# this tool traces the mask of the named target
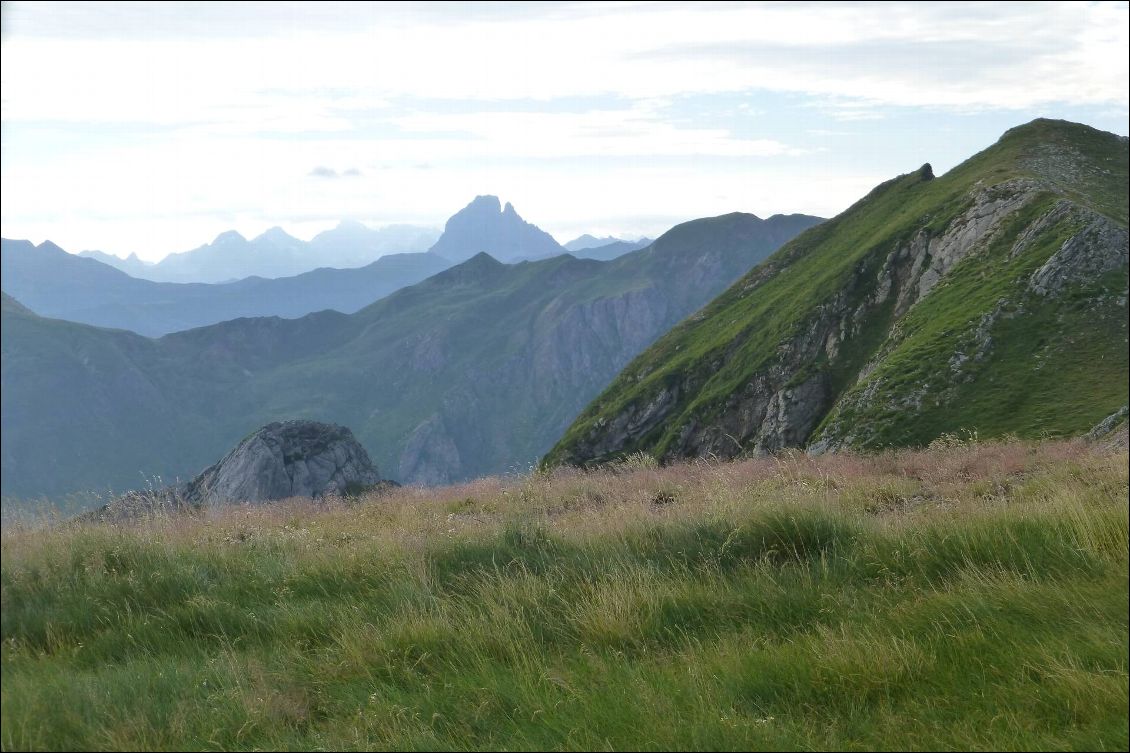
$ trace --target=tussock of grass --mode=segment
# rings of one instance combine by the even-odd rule
[[[641,460],[594,473],[569,470],[323,505],[299,501],[113,526],[11,527],[3,533],[1,746],[5,749],[148,748],[642,749],[978,748],[1127,749],[1128,583],[1127,455],[1061,442],[935,446],[932,450],[810,458],[798,453],[728,464],[699,463],[660,468]]]

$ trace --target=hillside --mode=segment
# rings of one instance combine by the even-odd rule
[[[548,463],[592,463],[641,449],[663,459],[699,456],[728,457],[806,445],[813,450],[924,444],[946,432],[972,431],[984,436],[1079,435],[1128,401],[1127,314],[1127,139],[1064,121],[1038,120],[1007,132],[997,143],[936,179],[928,165],[883,184],[839,216],[801,235],[633,361],[581,415],[547,457]]]
[[[436,483],[529,468],[584,406],[638,352],[818,218],[734,214],[680,224],[647,248],[606,262],[562,256],[508,266],[482,254],[348,316],[328,311],[293,320],[273,318],[240,319],[168,335],[157,340],[4,310],[0,382],[3,495],[23,498],[143,486],[156,475],[165,481],[190,478],[255,428],[277,420],[308,419],[350,426],[385,476],[405,483]]]
[[[148,520],[132,526],[82,525],[3,529],[0,626],[3,710],[0,739],[11,750],[1126,750],[1128,742],[1127,456],[1072,442],[936,447],[928,451],[765,459],[652,467],[637,461],[602,472],[541,474],[320,504],[302,501]]]
[[[103,327],[125,329],[152,337],[242,317],[271,316],[294,318],[325,309],[352,313],[400,288],[416,283],[450,266],[449,261],[430,253],[391,254],[356,269],[322,268],[294,276],[271,279],[253,277],[222,284],[156,282],[132,277],[93,258],[70,254],[49,241],[34,247],[29,241],[0,240],[0,278],[4,291],[42,315]]]

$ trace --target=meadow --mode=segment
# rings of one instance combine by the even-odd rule
[[[926,449],[810,457],[798,452],[724,463],[704,461],[661,467],[642,454],[600,470],[565,469],[318,503],[303,500],[166,515],[120,524],[8,524],[2,534],[2,710],[0,748],[17,749],[450,749],[647,750],[970,749],[1126,750],[1128,746],[1128,459],[1126,449],[1078,441],[976,442],[947,437]]]

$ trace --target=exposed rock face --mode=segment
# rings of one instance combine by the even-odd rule
[[[183,494],[184,500],[200,506],[228,502],[258,502],[296,497],[316,497],[343,492],[350,488],[376,484],[381,480],[366,451],[357,441],[349,429],[341,426],[308,421],[289,421],[272,423],[254,432],[219,462],[206,470],[189,483]]]
[[[990,242],[1003,222],[1037,195],[1037,186],[1025,181],[1013,181],[973,193],[967,208],[938,235],[932,236],[924,230],[890,252],[874,278],[861,272],[848,288],[819,307],[795,335],[780,344],[778,354],[765,371],[751,375],[744,387],[733,395],[714,421],[692,421],[681,427],[679,440],[665,456],[734,457],[745,452],[769,452],[804,444],[836,399],[823,372],[805,376],[805,368],[822,356],[835,363],[841,343],[856,338],[872,316],[893,298],[895,315],[904,313],[933,289],[960,260]],[[611,454],[639,439],[663,422],[679,407],[677,392],[693,393],[693,385],[676,385],[599,427],[578,455],[589,458]],[[865,364],[861,373],[866,376],[873,364]],[[726,364],[720,360],[713,368],[720,369]],[[925,166],[919,176],[927,178]]]
[[[1129,263],[1128,250],[1130,243],[1126,229],[1118,226],[1108,218],[1088,210],[1080,210],[1076,212],[1083,227],[1064,244],[1031,278],[1029,287],[1040,296],[1055,295],[1072,283],[1095,278],[1102,274],[1120,269]],[[1063,201],[1061,205],[1069,207],[1069,202]]]
[[[1115,449],[1127,449],[1127,418],[1130,413],[1128,406],[1124,405],[1117,411],[1108,416],[1089,431],[1084,437],[1089,441],[1105,441],[1108,447]]]

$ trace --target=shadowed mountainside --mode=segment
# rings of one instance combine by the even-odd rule
[[[5,305],[2,371],[3,494],[23,497],[75,491],[134,488],[148,476],[189,478],[251,430],[272,421],[301,418],[349,425],[385,474],[404,483],[436,483],[527,467],[545,452],[576,414],[635,354],[817,218],[792,215],[763,219],[738,213],[678,225],[647,248],[607,262],[563,256],[506,266],[484,253],[350,315],[326,311],[293,320],[271,318],[239,319],[150,340],[133,334],[48,319]]]

